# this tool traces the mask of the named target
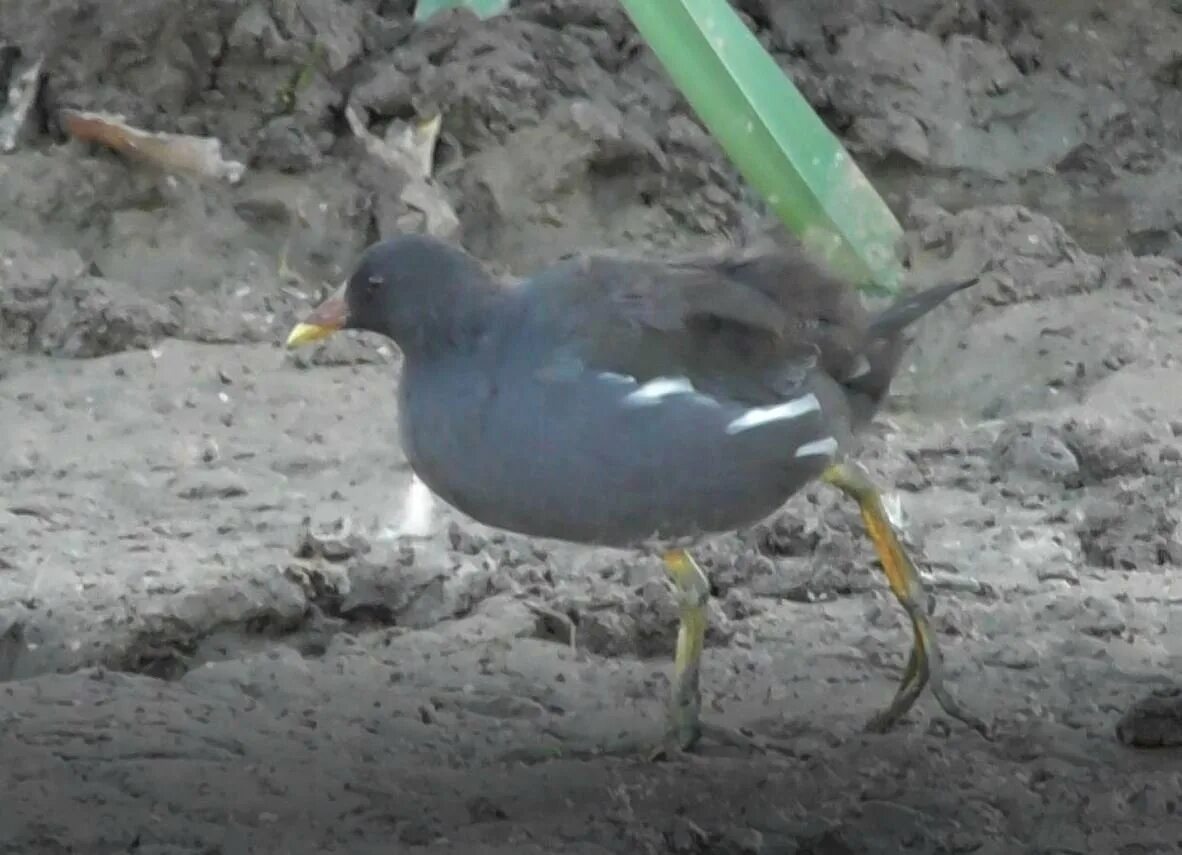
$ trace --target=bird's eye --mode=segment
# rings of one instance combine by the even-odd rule
[[[367,298],[372,298],[377,292],[380,287],[384,282],[383,278],[379,276],[372,276],[367,279],[365,293]]]

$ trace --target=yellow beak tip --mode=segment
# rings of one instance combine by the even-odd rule
[[[295,348],[327,337],[336,331],[329,327],[303,323],[298,323],[291,331],[286,341],[286,348]]]

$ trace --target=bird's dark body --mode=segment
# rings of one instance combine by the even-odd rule
[[[701,733],[700,659],[704,647],[709,580],[687,550],[697,538],[756,523],[817,476],[856,500],[888,582],[913,624],[913,648],[894,701],[870,723],[877,730],[898,722],[928,683],[945,712],[984,733],[987,729],[944,688],[939,647],[923,606],[923,582],[883,510],[880,489],[845,453],[850,440],[883,401],[904,350],[904,328],[971,281],[941,286],[904,298],[871,318],[853,289],[816,269],[792,246],[738,257],[706,257],[667,262],[590,255],[570,258],[515,286],[495,283],[469,255],[430,238],[410,235],[381,242],[368,249],[351,278],[293,329],[288,344],[312,341],[341,328],[368,329],[393,339],[405,356],[399,394],[402,444],[413,469],[438,496],[482,523],[523,534],[620,548],[648,544],[659,547],[667,575],[676,591],[680,618],[670,696],[668,736],[678,748],[693,747]]]
[[[889,308],[880,323],[866,315],[854,290],[820,272],[794,253],[785,251],[741,259],[703,258],[669,264],[593,255],[569,259],[518,285],[499,287],[487,282],[474,286],[482,294],[480,318],[434,331],[453,342],[448,348],[407,347],[400,391],[400,425],[405,454],[419,477],[443,499],[484,524],[534,536],[621,547],[649,541],[680,542],[754,523],[778,509],[786,499],[830,465],[883,398],[899,358],[902,329],[957,288],[949,285]]]

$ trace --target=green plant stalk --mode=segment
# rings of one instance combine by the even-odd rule
[[[808,249],[832,270],[867,290],[897,294],[903,274],[899,250],[903,232],[896,218],[841,144],[725,0],[619,0],[636,27],[676,85],[742,175]]]
[[[425,21],[435,14],[446,9],[461,7],[468,8],[482,20],[492,17],[505,11],[509,4],[509,0],[417,0],[413,19],[417,22]]]

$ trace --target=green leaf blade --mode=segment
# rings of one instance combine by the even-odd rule
[[[725,0],[619,0],[675,84],[748,183],[756,189],[786,226],[833,271],[873,289],[896,294],[903,274],[898,248],[903,233],[898,221],[848,153]]]
[[[418,0],[413,17],[416,22],[423,22],[438,13],[445,10],[460,7],[467,8],[482,20],[501,14],[508,8],[511,0]]]

